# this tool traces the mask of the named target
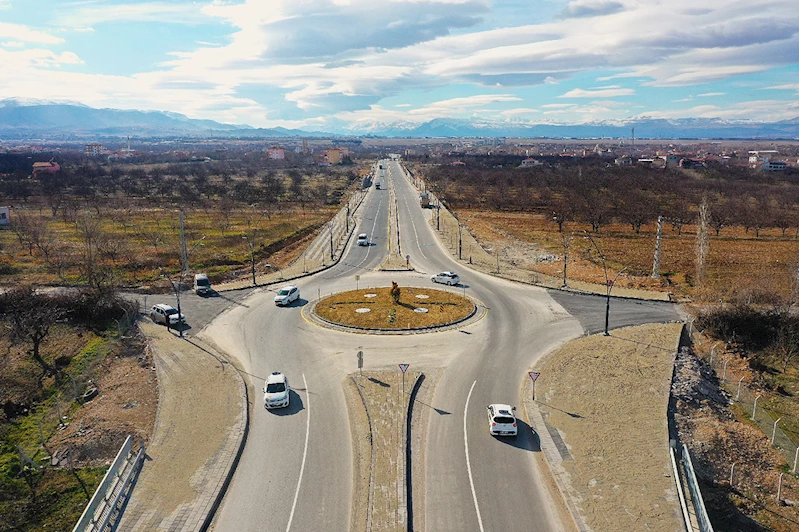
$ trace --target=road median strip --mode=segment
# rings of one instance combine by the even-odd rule
[[[412,486],[408,481],[410,451],[408,439],[411,414],[413,392],[423,376],[422,372],[408,372],[404,374],[404,391],[402,371],[376,370],[351,375],[346,394],[355,441],[355,456],[352,530],[408,530],[411,516],[409,512],[409,496]],[[367,426],[369,438],[363,436]],[[364,468],[368,464],[370,468],[367,475]]]

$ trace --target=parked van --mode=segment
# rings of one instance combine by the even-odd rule
[[[196,294],[201,295],[206,295],[212,292],[211,286],[207,275],[203,273],[195,274],[194,281],[194,290]]]

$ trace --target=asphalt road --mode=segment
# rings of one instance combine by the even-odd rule
[[[214,524],[216,530],[345,530],[349,528],[352,476],[350,433],[342,382],[356,367],[356,352],[363,349],[366,369],[396,369],[398,363],[409,363],[414,370],[443,369],[432,400],[426,449],[425,518],[427,530],[510,530],[533,526],[537,530],[562,530],[532,457],[539,450],[537,437],[524,422],[516,439],[495,438],[488,435],[485,405],[498,402],[520,405],[520,389],[527,370],[537,359],[566,340],[604,328],[604,298],[573,295],[518,284],[466,269],[446,253],[426,219],[432,213],[419,207],[417,193],[403,175],[398,162],[382,161],[385,171],[374,170],[383,190],[371,189],[359,212],[356,232],[369,233],[371,246],[356,246],[353,239],[341,261],[331,269],[295,282],[301,288],[301,299],[287,308],[275,308],[271,291],[260,289],[209,299],[186,294],[181,300],[194,334],[207,324],[203,334],[239,360],[251,383],[251,419],[248,440],[236,472]],[[484,319],[459,329],[418,335],[393,336],[352,334],[324,329],[303,320],[301,308],[318,295],[366,286],[386,286],[394,279],[401,285],[431,286],[430,275],[447,269],[461,273],[462,286],[454,288],[478,299],[490,310]],[[376,272],[387,252],[389,186],[395,190],[399,211],[402,255],[410,255],[416,272]],[[678,319],[671,306],[614,299],[611,304],[611,327]],[[266,375],[277,370],[285,372],[293,388],[290,408],[272,411],[264,410],[261,392]],[[150,296],[150,302],[173,302],[175,298]]]

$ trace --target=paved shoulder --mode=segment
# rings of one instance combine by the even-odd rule
[[[195,338],[181,339],[164,327],[143,321],[140,327],[147,336],[157,371],[160,398],[154,433],[143,468],[119,527],[121,531],[176,530],[196,530],[200,528],[216,500],[236,456],[244,436],[246,423],[246,406],[243,381],[234,368],[210,346]]]

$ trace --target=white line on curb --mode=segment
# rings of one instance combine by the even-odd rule
[[[464,440],[467,468],[474,504],[477,515],[479,527],[481,532],[484,532],[484,529],[480,512],[476,495],[470,463],[468,443],[466,427],[466,421],[469,401],[474,388],[476,384],[476,379],[472,385],[469,392],[464,410],[464,419],[463,423],[464,431]]]
[[[296,490],[286,530],[286,532],[290,530],[300,490],[306,459],[308,447],[310,420],[310,394],[309,394],[305,376],[303,373],[303,381],[306,393],[306,406],[307,410],[306,429],[305,443],[304,448],[300,472]]]

